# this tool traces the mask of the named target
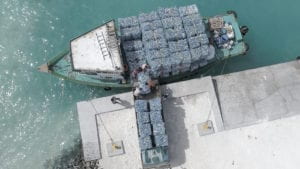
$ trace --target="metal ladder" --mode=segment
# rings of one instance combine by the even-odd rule
[[[106,57],[106,56],[110,57],[110,53],[107,47],[107,46],[103,32],[102,31],[100,35],[96,33],[98,43],[103,56],[104,61]]]
[[[107,44],[110,49],[114,48],[118,48],[118,42],[116,36],[114,25],[112,25],[106,24],[108,37]],[[111,56],[110,56],[112,64],[112,66],[116,68],[116,64],[113,57]]]

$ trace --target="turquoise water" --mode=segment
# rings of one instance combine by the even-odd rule
[[[246,39],[250,45],[250,52],[245,56],[237,57],[227,61],[225,69],[226,73],[292,60],[300,54],[300,31],[299,12],[300,1],[260,0],[203,0],[199,1],[179,0],[150,0],[146,1],[138,0],[112,0],[108,1],[98,0],[89,0],[85,1],[75,0],[62,1],[54,0],[0,0],[0,104],[0,169],[37,169],[46,168],[48,164],[65,157],[63,155],[77,152],[80,135],[75,103],[79,101],[121,92],[122,90],[115,91],[108,93],[98,88],[88,87],[67,82],[48,75],[37,72],[36,67],[67,47],[70,39],[110,19],[125,16],[136,15],[140,12],[153,10],[159,6],[167,6],[197,4],[203,16],[220,14],[230,9],[236,10],[239,15],[239,22],[249,26],[250,31]],[[218,74],[220,70],[216,69],[212,74]]]

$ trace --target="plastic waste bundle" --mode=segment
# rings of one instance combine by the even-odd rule
[[[152,148],[152,141],[150,136],[145,136],[147,137],[140,137],[139,140],[140,149],[143,151],[144,150]]]
[[[157,12],[155,11],[153,11],[149,13],[143,13],[139,14],[138,19],[140,23],[150,22],[151,21],[158,20],[160,19]]]
[[[157,30],[155,29],[163,28],[161,20],[153,20],[155,21],[150,21],[142,23],[141,24],[141,29],[142,31]]]
[[[168,146],[168,138],[166,134],[166,132],[164,120],[162,112],[162,104],[161,99],[160,97],[156,97],[148,100],[135,100],[135,107],[137,119],[137,123],[139,135],[139,141],[140,149],[143,151],[153,148],[153,147]]]
[[[176,7],[171,7],[173,8],[160,8],[158,9],[158,13],[161,19],[173,17],[178,17],[180,16],[179,11]]]
[[[125,41],[127,42],[123,44],[123,48],[126,52],[135,51],[141,50],[143,47],[142,41],[140,40],[132,40],[130,41]]]
[[[124,28],[128,28],[138,26],[139,24],[138,18],[136,16],[132,16],[132,17],[123,18],[119,18],[118,21],[119,27],[123,29]]]
[[[138,68],[140,64],[146,63],[146,59],[142,59],[143,57],[143,44],[141,40],[142,40],[141,29],[140,29],[138,17],[134,16],[130,17],[124,18],[119,18],[118,21],[120,29],[122,45],[128,62],[129,70],[133,70]]]
[[[182,39],[184,40],[172,41],[171,41],[167,44],[169,44],[170,53],[171,51],[172,53],[184,51],[189,49],[189,47],[186,39]]]
[[[213,46],[208,45],[209,41],[206,32],[204,23],[196,5],[190,5],[190,6],[166,8],[160,8],[156,11],[141,14],[137,17],[131,17],[119,19],[120,30],[123,46],[130,71],[132,71],[146,62],[150,67],[150,73],[151,77],[156,78],[167,77],[181,73],[195,70],[205,65],[215,58],[215,51]],[[137,51],[136,54],[132,52]],[[136,30],[138,28],[141,30]]]
[[[164,32],[162,28],[159,28],[159,29],[144,31],[143,32],[143,41],[147,41],[159,39],[164,39]]]

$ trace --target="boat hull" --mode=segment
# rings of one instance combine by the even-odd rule
[[[87,74],[81,73],[77,71],[74,71],[71,63],[70,50],[66,50],[49,61],[48,60],[47,64],[40,67],[40,71],[49,73],[60,78],[81,84],[106,88],[131,88],[133,85],[128,74],[125,81],[116,81],[110,80],[112,81],[100,79],[97,75],[93,74]],[[197,69],[193,71],[186,72],[182,72],[177,75],[170,76],[166,78],[159,78],[160,84],[165,84],[182,80],[186,79],[190,79],[197,76],[204,75],[213,67],[214,67],[223,61],[231,57],[242,55],[246,54],[247,50],[247,46],[240,31],[238,23],[234,15],[232,14],[223,15],[224,20],[232,23],[235,33],[237,37],[236,44],[232,49],[224,49],[216,48],[216,54],[215,59],[211,60],[207,65]],[[205,19],[206,25],[207,27],[209,17]]]

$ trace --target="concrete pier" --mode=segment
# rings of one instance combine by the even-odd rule
[[[273,120],[298,114],[300,114],[300,61],[291,61],[293,62],[284,63],[260,68],[214,77],[216,81],[216,91],[218,91],[218,96],[223,119],[224,125],[226,129],[241,127],[265,121]]]
[[[300,113],[300,63],[296,61],[260,68],[214,77],[208,77],[169,84],[162,87],[162,92],[170,96],[162,103],[169,140],[169,150],[171,167],[175,169],[184,168],[188,169],[199,168],[259,168],[293,168],[290,163],[299,165],[299,160],[292,158],[285,158],[284,154],[293,153],[294,157],[300,156],[300,151],[295,151],[293,147],[300,147],[300,134],[297,129],[300,125],[300,116],[289,117]],[[115,95],[122,100],[117,104],[112,104],[110,100],[112,96],[77,103],[85,161],[99,159],[102,168],[116,169],[120,167],[126,169],[141,168],[141,163],[137,132],[136,119],[133,104],[133,97],[131,92]],[[122,141],[125,154],[109,157],[107,145],[117,141]],[[212,122],[213,131],[204,136],[199,126],[208,121]],[[264,123],[269,120],[273,122]],[[280,119],[284,117],[290,118]]]

